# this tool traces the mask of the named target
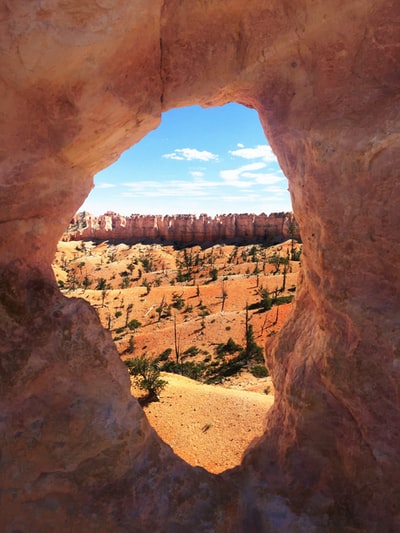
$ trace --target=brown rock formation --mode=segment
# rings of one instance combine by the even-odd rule
[[[400,527],[400,410],[399,179],[399,4],[390,0],[215,1],[79,0],[15,1],[0,4],[0,80],[2,225],[0,231],[2,341],[0,367],[0,530],[9,532],[80,531],[398,531]],[[277,395],[265,436],[248,451],[240,468],[217,477],[186,465],[155,435],[129,394],[128,381],[108,335],[85,303],[63,298],[57,291],[49,266],[59,237],[92,185],[92,176],[158,124],[162,110],[195,103],[211,107],[233,100],[255,108],[289,181],[295,216],[302,230],[304,275],[293,316],[267,353]]]
[[[63,237],[63,240],[118,240],[134,243],[142,242],[159,243],[169,243],[181,245],[212,245],[218,243],[263,243],[274,244],[290,237],[292,224],[294,235],[299,238],[298,228],[291,213],[274,213],[270,215],[239,214],[219,215],[212,217],[203,214],[198,217],[194,215],[132,215],[128,217],[122,216],[112,212],[97,217],[85,212],[75,214]]]

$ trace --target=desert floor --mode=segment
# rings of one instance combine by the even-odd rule
[[[291,311],[293,303],[276,304],[268,311],[257,308],[262,288],[290,298],[295,292],[300,263],[297,259],[277,266],[276,257],[289,258],[294,243],[288,242],[267,248],[251,245],[240,247],[218,245],[206,250],[194,247],[186,251],[175,249],[171,246],[70,242],[60,242],[53,265],[56,278],[66,296],[85,298],[95,308],[104,327],[110,331],[122,360],[143,355],[152,361],[169,349],[168,360],[175,360],[177,347],[182,361],[211,365],[219,363],[217,347],[230,339],[245,347],[246,316],[253,329],[255,342],[263,349],[281,328]],[[189,463],[217,473],[238,465],[245,450],[252,441],[262,435],[268,410],[274,401],[271,377],[256,378],[249,371],[250,367],[237,374],[221,379],[221,384],[207,385],[177,374],[162,373],[168,384],[160,395],[160,400],[144,407],[145,414],[162,439],[170,445],[176,453]],[[137,327],[128,327],[132,320],[137,321]],[[133,388],[132,393],[137,397],[142,393]],[[180,279],[181,275],[190,274],[189,279]],[[177,299],[181,300],[181,307],[174,306]]]
[[[218,385],[205,385],[176,374],[162,373],[162,378],[169,382],[160,396],[160,401],[149,404],[144,410],[151,424],[163,440],[171,446],[175,453],[193,466],[201,466],[213,473],[218,473],[238,465],[245,450],[252,441],[263,434],[266,415],[274,400],[273,395],[247,390],[243,387],[254,387],[257,391],[262,387],[266,388],[271,385],[269,377],[258,379],[249,374],[241,377],[241,385],[234,388]]]

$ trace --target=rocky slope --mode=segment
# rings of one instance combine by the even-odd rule
[[[292,213],[274,213],[269,215],[239,214],[218,215],[214,218],[203,214],[198,217],[194,215],[175,215],[171,216],[151,215],[133,215],[126,217],[112,212],[108,212],[97,217],[85,212],[74,215],[62,240],[113,240],[134,243],[144,242],[185,245],[197,244],[202,246],[220,243],[264,243],[273,244],[292,237],[299,238],[299,230]]]

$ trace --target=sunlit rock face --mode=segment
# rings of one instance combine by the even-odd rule
[[[219,215],[212,217],[205,214],[199,215],[133,215],[126,217],[113,212],[108,212],[97,217],[85,212],[75,214],[63,236],[63,240],[121,240],[125,242],[136,243],[142,242],[184,245],[194,245],[209,246],[218,243],[231,243],[238,244],[257,243],[274,244],[290,237],[300,238],[299,230],[292,213],[274,213],[270,215],[240,214]]]
[[[0,6],[1,98],[0,186],[2,198],[0,304],[2,335],[0,373],[0,531],[85,531],[398,531],[400,527],[400,438],[399,239],[399,123],[400,49],[398,45],[400,4],[386,0],[266,1],[147,1],[16,0]],[[56,289],[50,265],[58,239],[92,186],[92,174],[114,161],[121,152],[158,125],[162,111],[189,104],[218,105],[233,101],[257,108],[267,136],[289,181],[295,216],[301,228],[303,244],[303,277],[294,313],[280,335],[267,346],[267,362],[273,376],[278,399],[268,417],[266,434],[245,455],[241,467],[217,477],[182,463],[154,433],[134,400],[130,400],[128,380],[109,337],[88,305],[78,300],[66,300]]]

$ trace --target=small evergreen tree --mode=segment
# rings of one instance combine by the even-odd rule
[[[216,281],[218,278],[218,269],[214,268],[210,270],[210,273],[211,281]]]
[[[160,372],[156,365],[151,362],[143,355],[142,356],[126,360],[125,363],[128,368],[130,375],[133,376],[136,385],[141,389],[147,392],[146,399],[148,401],[158,401],[160,392],[164,389],[167,383],[166,381],[160,378]]]

